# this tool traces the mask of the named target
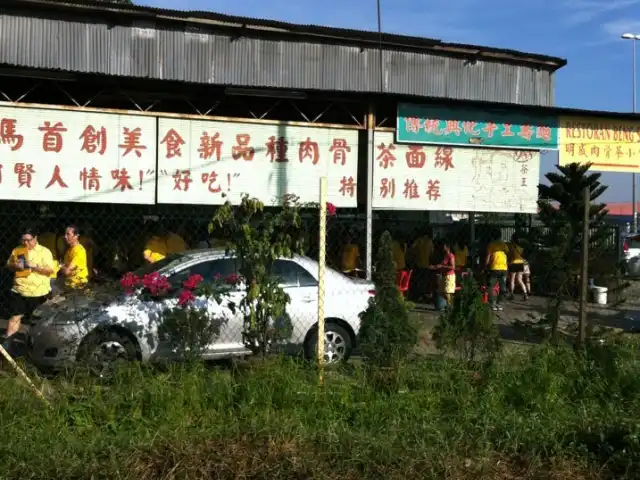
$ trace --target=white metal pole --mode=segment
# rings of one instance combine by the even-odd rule
[[[636,233],[638,231],[637,204],[637,187],[636,174],[635,171],[632,175],[632,180],[633,184],[632,189],[632,199],[633,207],[632,205],[633,225],[633,233]],[[637,90],[636,86],[637,80],[636,57],[636,44],[637,38],[632,38],[633,48],[633,113],[636,113],[636,102]]]
[[[367,161],[366,216],[366,278],[372,280],[372,270],[373,264],[372,259],[373,237],[372,233],[373,225],[373,209],[372,205],[374,188],[373,183],[374,178],[373,174],[375,153],[374,137],[375,133],[375,116],[373,104],[370,104],[367,116]]]
[[[322,385],[323,382],[323,376],[325,349],[325,273],[326,251],[326,231],[327,211],[326,207],[327,201],[327,178],[321,176],[319,190],[319,243],[318,266],[318,309],[317,356],[319,371],[319,380]]]

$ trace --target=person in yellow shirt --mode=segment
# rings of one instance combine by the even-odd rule
[[[437,284],[435,275],[431,268],[434,251],[433,233],[431,228],[426,228],[422,234],[413,243],[409,252],[409,263],[415,268],[414,281],[412,281],[411,296],[417,298],[431,295],[434,289]]]
[[[341,268],[344,273],[351,274],[356,274],[359,267],[361,258],[359,246],[355,242],[353,238],[353,234],[347,233],[347,242],[343,245],[341,255]]]
[[[489,295],[490,304],[493,311],[499,311],[503,310],[503,304],[506,291],[506,287],[508,268],[508,256],[509,250],[507,244],[501,239],[501,233],[498,229],[494,234],[494,240],[487,246],[487,254],[485,262],[485,267],[488,271],[489,282],[487,286]],[[494,288],[497,282],[499,289],[497,297]]]
[[[469,254],[468,246],[462,241],[458,241],[453,243],[453,252],[455,259],[455,264],[457,269],[463,269],[467,267],[467,263]]]
[[[406,243],[402,240],[401,236],[396,237],[398,238],[392,241],[392,252],[396,269],[397,270],[404,270],[406,267]]]
[[[84,248],[86,250],[88,277],[90,281],[94,275],[94,258],[96,254],[97,247],[92,237],[88,233],[83,231],[79,238],[79,242]],[[58,257],[63,259],[69,247],[67,242],[65,236],[58,236],[57,241],[57,249]]]
[[[49,298],[51,291],[51,284],[50,277],[53,272],[53,257],[51,251],[37,242],[37,230],[33,228],[24,228],[21,239],[22,246],[13,249],[6,265],[8,269],[14,273],[14,279],[9,303],[10,317],[2,346],[11,354],[12,350],[12,344],[15,334],[19,331],[23,318],[31,316],[35,310]]]
[[[72,225],[66,228],[64,237],[68,247],[65,253],[63,264],[60,269],[65,278],[65,287],[72,289],[80,289],[87,285],[89,277],[88,268],[87,253],[85,248],[80,242],[80,235],[77,227]]]
[[[58,247],[58,234],[52,231],[48,231],[38,236],[38,243],[44,247],[51,251],[53,258],[54,263],[53,266],[53,272],[51,277],[53,283],[57,278],[60,267],[59,261],[61,257]]]
[[[411,255],[412,261],[418,269],[428,269],[431,263],[431,257],[434,251],[433,235],[431,229],[426,229],[424,234],[416,239],[411,248]]]
[[[168,254],[180,253],[188,250],[188,246],[182,237],[174,233],[167,231],[165,231],[161,228],[156,226],[152,231],[152,235],[144,247],[143,256],[146,261],[150,263],[154,263],[165,258]]]
[[[523,280],[526,261],[524,255],[524,250],[520,244],[517,234],[513,234],[509,248],[509,275],[510,295],[512,299],[515,293],[515,287],[516,281],[522,290],[524,297],[525,302],[528,298],[527,289],[525,285],[524,278]]]

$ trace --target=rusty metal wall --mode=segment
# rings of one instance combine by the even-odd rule
[[[271,40],[242,37],[238,38],[190,29],[169,29],[157,26],[152,22],[136,20],[129,26],[101,22],[29,17],[0,11],[0,63],[15,66],[189,82],[207,84],[362,92],[378,92],[380,87],[380,63],[378,50],[343,45]],[[386,50],[383,55],[385,92],[389,93],[543,106],[552,106],[554,102],[554,82],[552,73],[527,66],[480,61],[467,65],[463,59],[428,54]]]

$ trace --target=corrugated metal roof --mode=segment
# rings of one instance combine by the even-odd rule
[[[445,55],[441,44],[431,41],[440,51],[430,47],[408,49],[392,48],[383,50],[382,61],[384,72],[380,74],[380,51],[374,42],[357,44],[344,41],[323,41],[317,36],[292,41],[289,36],[248,33],[242,28],[230,29],[219,26],[221,15],[209,14],[218,24],[194,24],[187,13],[136,7],[112,6],[90,7],[46,4],[40,0],[6,0],[0,7],[0,63],[22,67],[209,84],[284,89],[379,93],[382,78],[385,93],[468,100],[548,106],[553,104],[553,68],[548,63],[560,60],[545,56],[547,69],[524,61],[498,61],[478,54],[473,57]],[[166,17],[170,14],[192,23],[170,27],[156,15],[159,11]],[[259,20],[260,25],[275,24],[302,29],[306,27]],[[312,27],[346,35],[344,30]],[[122,16],[121,11],[134,12],[137,16]],[[363,38],[371,32],[358,32]]]
[[[386,33],[379,34],[378,32],[313,25],[294,24],[275,20],[235,16],[203,11],[171,10],[145,6],[118,4],[93,0],[3,0],[2,6],[10,8],[56,9],[78,14],[90,12],[92,16],[103,17],[119,13],[125,13],[142,18],[186,22],[195,24],[228,27],[240,27],[246,30],[286,34],[295,34],[313,36],[319,40],[348,42],[380,45],[384,48],[398,48],[412,51],[425,49],[446,54],[473,56],[504,61],[513,61],[555,70],[566,65],[567,61],[562,58],[501,48],[446,42],[437,39]]]

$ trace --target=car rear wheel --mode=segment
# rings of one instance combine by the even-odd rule
[[[78,361],[86,364],[92,374],[104,379],[110,378],[114,374],[115,370],[118,366],[128,362],[135,361],[137,358],[135,345],[128,336],[111,330],[95,331],[88,335],[83,342],[78,353]]]
[[[351,336],[345,328],[333,322],[327,322],[325,325],[325,333],[324,337],[325,347],[324,358],[326,364],[336,364],[348,360],[352,352],[353,344]],[[305,356],[310,359],[315,358],[317,354],[317,349],[318,333],[316,328],[311,334],[305,344]]]

